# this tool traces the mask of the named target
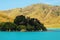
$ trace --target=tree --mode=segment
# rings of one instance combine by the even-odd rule
[[[17,26],[17,31],[21,31],[22,30],[26,31],[26,26],[24,25],[21,25]]]
[[[45,31],[47,30],[44,26],[38,19],[27,17],[26,19],[25,16],[21,15],[19,16],[17,16],[14,21],[15,24],[18,25],[18,29],[20,32],[21,28],[21,27],[25,26],[25,27],[27,31],[33,31],[31,30],[38,31],[42,31],[40,30]],[[24,26],[19,26],[19,25],[23,25]]]
[[[40,25],[40,26],[42,30],[43,31],[47,31],[46,26],[45,28],[43,24]]]
[[[40,21],[34,18],[31,18],[29,22],[30,25],[33,26],[34,26],[34,30],[36,31],[43,30],[41,31],[46,31],[47,30],[42,23],[38,22]]]
[[[26,24],[26,20],[25,16],[21,15],[19,16],[17,16],[14,21],[15,24],[18,25],[26,25],[27,23]]]
[[[32,26],[28,24],[26,28],[27,31],[34,31],[34,26]]]
[[[1,26],[0,30],[3,31],[16,31],[16,29],[17,25],[13,23],[9,22],[3,22],[5,23],[1,23],[0,28]]]

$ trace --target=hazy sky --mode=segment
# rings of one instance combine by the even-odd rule
[[[0,0],[0,10],[5,10],[15,8],[19,8],[27,6],[33,4],[41,3],[54,5],[60,5],[60,0]]]

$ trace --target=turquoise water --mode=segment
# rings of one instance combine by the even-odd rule
[[[60,40],[60,33],[57,29],[57,31],[53,31],[41,32],[0,32],[0,40]]]
[[[60,32],[0,32],[0,40],[60,40]]]

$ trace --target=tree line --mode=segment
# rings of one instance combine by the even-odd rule
[[[34,18],[27,17],[27,19],[25,16],[21,15],[18,15],[20,16],[16,16],[16,18],[15,18],[13,23],[11,22],[4,22],[0,23],[0,31],[47,31],[46,27],[40,22],[39,21],[38,19]]]

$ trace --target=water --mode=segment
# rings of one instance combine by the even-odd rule
[[[60,28],[49,28],[48,31],[55,32],[60,32]]]
[[[60,32],[59,31],[55,29],[55,32],[53,29],[53,31],[41,32],[0,32],[0,40],[60,40]]]

